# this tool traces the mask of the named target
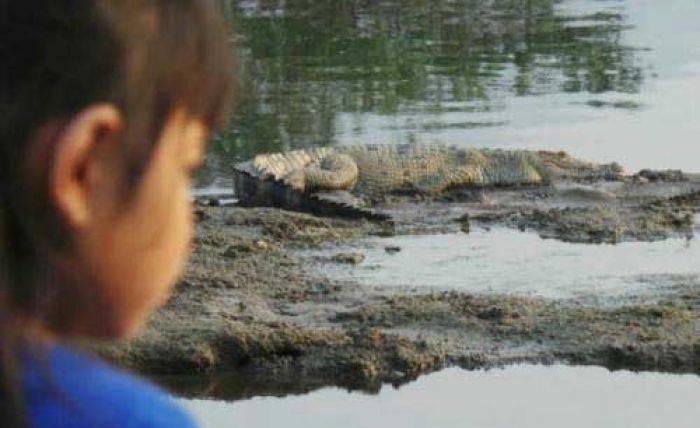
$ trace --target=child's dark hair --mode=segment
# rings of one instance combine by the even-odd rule
[[[87,106],[106,102],[117,107],[123,116],[124,130],[121,136],[124,192],[128,201],[129,188],[137,182],[165,122],[174,109],[181,108],[212,125],[222,117],[232,91],[232,67],[227,39],[215,0],[11,0],[0,5],[0,149],[0,419],[5,427],[23,424],[16,360],[19,337],[11,321],[17,317],[37,319],[60,332],[62,311],[55,309],[53,297],[61,293],[59,285],[42,283],[38,278],[49,278],[51,273],[43,272],[46,255],[68,244],[59,223],[47,202],[45,167],[27,164],[27,153],[44,130],[60,131],[61,126]]]

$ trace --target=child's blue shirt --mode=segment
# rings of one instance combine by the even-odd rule
[[[173,400],[153,386],[111,368],[105,364],[77,354],[67,348],[55,347],[38,358],[26,357],[21,359],[23,388],[26,412],[30,426],[38,428],[166,428],[193,428],[194,424],[188,415],[175,404]]]

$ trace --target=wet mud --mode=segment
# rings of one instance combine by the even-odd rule
[[[541,237],[575,243],[610,244],[633,241],[656,241],[676,237],[692,238],[694,234],[694,215],[700,203],[700,178],[684,175],[682,181],[670,172],[660,171],[645,171],[621,181],[559,182],[551,186],[472,189],[457,189],[438,199],[426,199],[418,197],[395,196],[377,207],[378,211],[389,215],[394,219],[397,233],[418,233],[445,230],[451,218],[459,224],[461,230],[468,233],[473,225],[487,226],[503,225],[521,230],[537,232]],[[646,176],[659,177],[651,182]]]
[[[564,206],[560,215],[553,205],[570,196],[570,190],[553,190],[554,196],[523,197],[539,190],[511,189],[462,204],[431,202],[418,211],[410,209],[412,201],[395,201],[394,210],[400,220],[390,226],[364,220],[338,220],[268,208],[198,207],[198,230],[192,259],[169,304],[154,315],[142,335],[128,343],[96,346],[96,352],[118,365],[151,376],[189,396],[237,398],[305,392],[328,384],[376,392],[382,383],[401,384],[429,372],[453,365],[468,368],[492,367],[518,362],[564,362],[621,369],[700,373],[700,278],[692,275],[664,278],[657,292],[606,304],[574,299],[551,299],[437,290],[404,290],[377,284],[371,288],[354,282],[328,279],[318,267],[324,263],[361,263],[361,255],[339,254],[334,247],[369,236],[391,233],[418,233],[460,227],[460,222],[513,225],[564,239],[561,225],[576,221],[576,232],[590,238],[570,240],[608,243],[608,235],[580,230],[589,220]],[[672,233],[691,231],[695,196],[661,198],[652,191],[641,199],[655,214],[637,213],[645,221],[626,216],[624,222],[642,229],[621,229],[614,238],[657,239]],[[516,214],[496,215],[517,198],[552,205],[535,215]],[[325,248],[329,256],[324,262],[304,255],[303,248]],[[630,189],[616,189],[617,197]],[[421,217],[432,208],[435,213]],[[579,188],[574,198],[581,200]]]

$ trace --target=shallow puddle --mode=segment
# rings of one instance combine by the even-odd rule
[[[552,298],[601,297],[619,297],[657,292],[664,286],[697,287],[700,274],[700,244],[697,240],[673,239],[650,243],[631,242],[614,245],[571,244],[558,241],[541,239],[537,234],[502,228],[495,228],[489,231],[478,228],[468,235],[458,233],[438,235],[401,236],[390,238],[374,238],[354,247],[341,248],[336,251],[361,251],[367,258],[360,266],[325,263],[319,264],[319,268],[331,277],[338,279],[351,279],[368,286],[390,286],[416,288],[457,289],[472,292],[512,293]],[[386,247],[397,246],[402,250],[397,253],[388,253]],[[305,253],[313,257],[321,252]]]
[[[323,389],[307,395],[282,398],[259,398],[233,403],[196,400],[183,402],[205,428],[236,426],[303,428],[381,427],[392,428],[429,427],[512,428],[587,427],[684,428],[695,427],[700,419],[700,408],[697,401],[700,396],[700,377],[692,375],[670,375],[649,373],[611,372],[601,368],[527,366],[523,365],[499,370],[470,372],[452,368],[426,377],[397,390],[386,385],[377,396],[347,392],[336,388]]]

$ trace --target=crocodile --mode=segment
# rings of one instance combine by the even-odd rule
[[[624,176],[624,169],[616,163],[597,164],[576,159],[563,152],[487,149],[467,149],[438,144],[430,145],[411,144],[395,145],[378,144],[315,148],[271,154],[262,154],[249,161],[237,164],[234,169],[234,190],[242,206],[273,206],[293,210],[312,212],[316,214],[379,220],[391,220],[391,216],[376,209],[377,205],[391,195],[420,195],[427,198],[435,198],[458,189],[470,189],[531,186],[547,186],[560,181],[584,182],[621,180]]]

